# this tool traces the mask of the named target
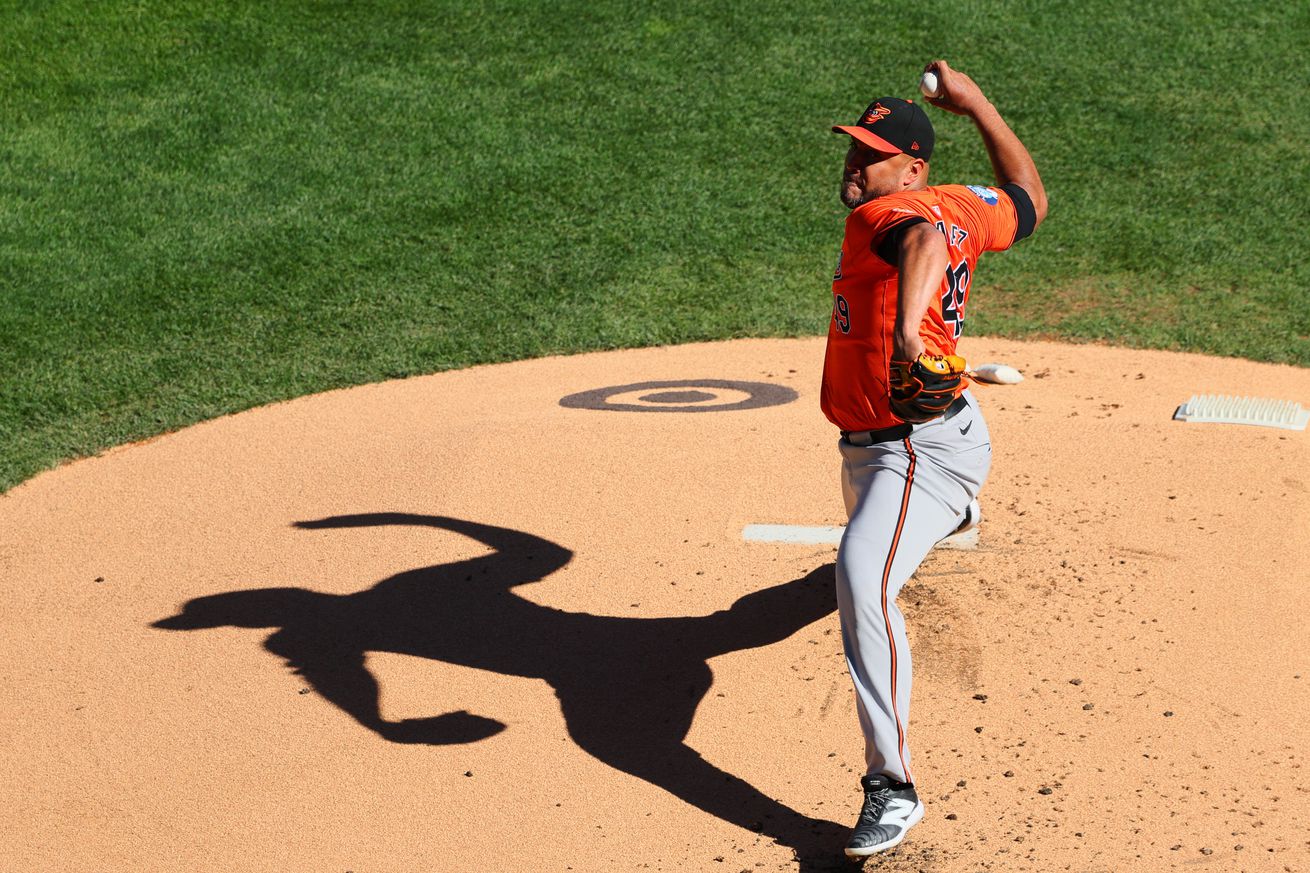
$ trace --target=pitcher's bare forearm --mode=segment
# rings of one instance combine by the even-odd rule
[[[1036,212],[1038,224],[1044,219],[1047,211],[1047,198],[1035,164],[1026,148],[989,101],[970,112],[977,127],[992,164],[994,174],[998,185],[1017,184],[1029,194]]]
[[[974,81],[964,73],[954,70],[945,60],[934,60],[925,68],[936,72],[939,79],[939,97],[929,98],[929,102],[941,109],[971,118],[975,123],[988,153],[998,185],[1017,184],[1026,191],[1033,204],[1038,225],[1047,215],[1047,197],[1035,164],[1026,148]]]
[[[946,239],[933,224],[919,223],[905,231],[900,241],[898,304],[893,347],[893,357],[898,360],[912,360],[925,350],[918,331],[940,286],[949,261]]]

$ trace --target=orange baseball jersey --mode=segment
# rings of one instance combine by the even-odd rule
[[[946,185],[882,196],[858,207],[847,216],[844,240],[833,282],[834,303],[823,373],[821,406],[827,418],[845,432],[881,429],[902,423],[889,409],[889,373],[898,300],[898,254],[901,234],[916,223],[932,222],[947,239],[949,262],[938,296],[932,301],[919,333],[929,354],[953,354],[963,329],[972,275],[982,252],[1004,250],[1033,232],[1036,216],[1030,198],[1022,188],[1013,184],[1000,187]]]

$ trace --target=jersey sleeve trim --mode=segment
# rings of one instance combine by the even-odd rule
[[[886,231],[880,240],[872,246],[874,253],[891,266],[899,266],[899,254],[901,238],[908,229],[920,223],[927,223],[927,219],[920,216],[913,216],[895,224]]]
[[[1032,234],[1035,228],[1037,219],[1035,208],[1027,191],[1017,183],[1008,183],[1000,188],[1011,198],[1016,214],[1017,226],[1013,242],[1016,243]]]

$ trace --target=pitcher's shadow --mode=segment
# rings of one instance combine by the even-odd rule
[[[421,525],[463,534],[494,549],[492,554],[460,562],[423,567],[399,573],[353,595],[329,595],[298,588],[253,589],[195,598],[177,615],[154,624],[158,629],[187,630],[227,626],[276,628],[264,646],[287,661],[318,692],[364,726],[393,742],[443,745],[478,741],[506,728],[496,719],[462,711],[396,722],[380,717],[378,684],[364,666],[367,652],[391,652],[547,681],[555,690],[571,738],[585,751],[616,769],[644,780],[725,821],[771,837],[795,850],[801,871],[850,869],[840,851],[849,829],[828,821],[810,818],[763,794],[744,780],[715,767],[684,743],[699,703],[711,687],[710,657],[781,641],[836,609],[832,564],[803,577],[747,594],[725,609],[704,617],[632,618],[593,615],[545,607],[514,594],[512,588],[542,579],[569,563],[571,550],[524,532],[449,517],[375,512],[299,523],[301,529],[323,529],[391,525]]]

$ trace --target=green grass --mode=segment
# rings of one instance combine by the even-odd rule
[[[0,2],[0,490],[62,460],[261,403],[344,385],[541,354],[742,336],[819,334],[827,325],[830,277],[845,214],[835,195],[844,145],[826,128],[851,119],[878,93],[910,96],[922,62],[942,55],[977,79],[1034,152],[1051,196],[1051,217],[1032,241],[982,264],[969,332],[1064,337],[1310,364],[1306,222],[1310,209],[1309,9],[1302,4],[1183,2],[1156,8],[1128,2],[936,3],[855,10],[848,3],[492,2]],[[988,181],[988,164],[968,121],[933,111],[939,134],[933,181]]]

